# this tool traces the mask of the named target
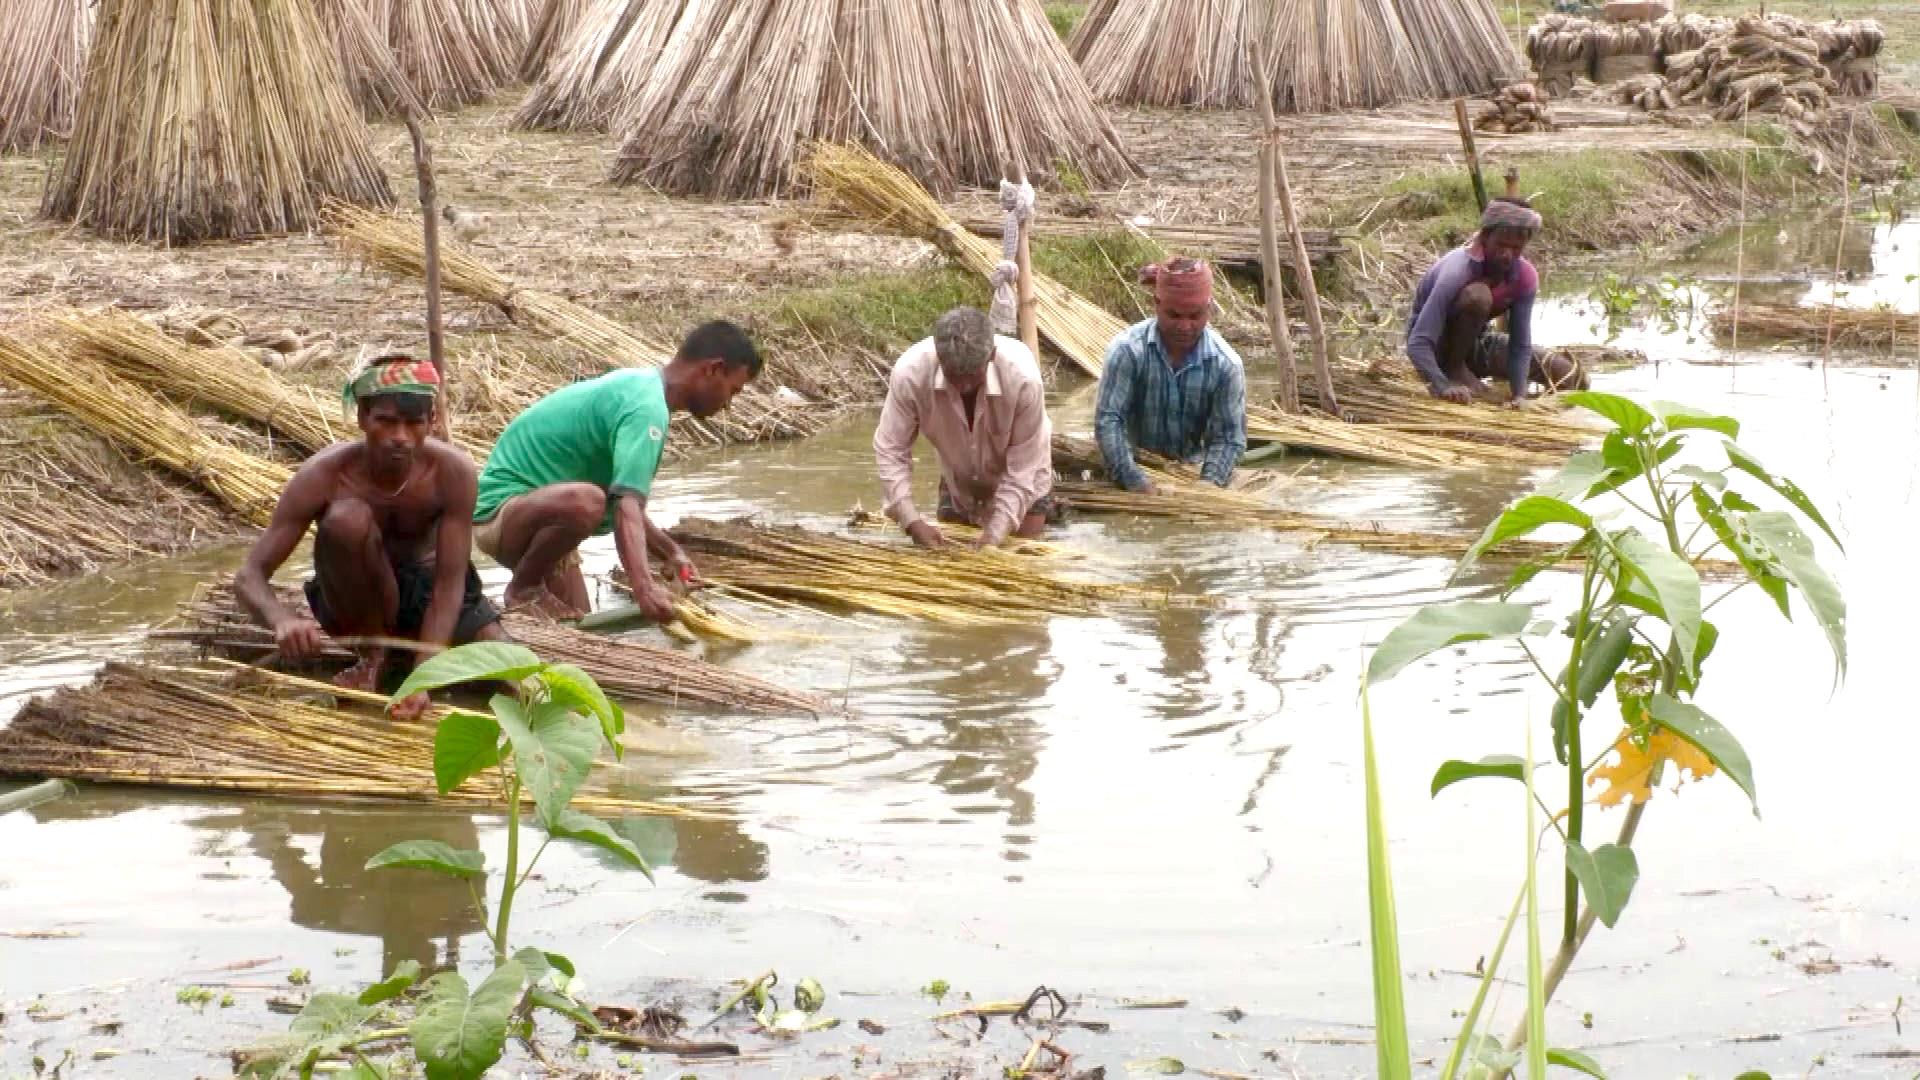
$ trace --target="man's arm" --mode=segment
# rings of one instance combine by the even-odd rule
[[[1046,413],[1043,392],[1038,383],[1027,383],[1020,388],[1009,433],[1009,444],[1005,459],[1005,472],[993,495],[990,515],[982,531],[981,546],[996,546],[1019,526],[1028,509],[1044,490],[1042,486],[1051,476],[1051,427]]]
[[[477,472],[471,460],[462,452],[446,445],[440,452],[438,465],[442,513],[436,531],[434,581],[431,597],[420,627],[420,642],[429,646],[445,646],[451,643],[465,594],[466,574],[471,556],[472,517],[477,494]]]
[[[1535,295],[1528,293],[1516,298],[1509,308],[1507,326],[1509,343],[1507,359],[1507,369],[1512,401],[1522,401],[1528,396],[1528,383],[1532,359],[1531,330],[1531,314]]]
[[[249,551],[234,578],[234,589],[241,604],[260,624],[274,631],[277,649],[288,659],[301,659],[317,654],[325,644],[325,635],[315,621],[294,615],[277,597],[269,581],[325,509],[331,484],[330,466],[319,459],[309,461],[294,474],[278,500],[268,526]]]
[[[912,498],[912,449],[919,433],[918,396],[913,385],[906,357],[902,357],[890,374],[888,391],[873,439],[873,446],[877,470],[882,487],[883,509],[887,516],[904,529],[923,518]]]
[[[1134,460],[1126,426],[1127,414],[1132,400],[1136,354],[1123,334],[1110,345],[1103,363],[1095,409],[1095,427],[1096,437],[1106,469],[1116,484],[1130,491],[1140,491],[1150,487],[1150,482]]]
[[[1438,394],[1449,388],[1450,381],[1442,370],[1438,360],[1438,349],[1448,316],[1465,279],[1444,264],[1435,272],[1435,280],[1415,316],[1406,346],[1409,359],[1433,393]]]
[[[1203,453],[1202,478],[1223,488],[1230,482],[1233,472],[1246,448],[1245,423],[1245,380],[1243,367],[1230,363],[1212,399],[1206,444]]]
[[[654,577],[648,556],[647,536],[651,525],[645,513],[646,496],[625,493],[616,497],[613,534],[618,558],[627,575],[637,606],[653,621],[664,623],[674,620],[673,598]]]

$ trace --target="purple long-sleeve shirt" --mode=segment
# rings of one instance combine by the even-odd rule
[[[1438,362],[1438,350],[1448,316],[1462,288],[1475,282],[1489,285],[1493,297],[1492,316],[1506,315],[1508,339],[1507,372],[1515,397],[1525,395],[1531,362],[1531,311],[1538,288],[1538,272],[1525,257],[1515,259],[1504,278],[1496,279],[1489,274],[1477,240],[1443,255],[1423,276],[1415,291],[1405,345],[1411,362],[1436,394],[1450,385]]]

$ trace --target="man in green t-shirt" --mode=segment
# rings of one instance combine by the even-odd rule
[[[694,329],[668,364],[658,371],[623,369],[555,391],[516,417],[500,436],[480,476],[473,517],[475,546],[514,572],[503,598],[509,608],[528,603],[562,619],[583,616],[591,606],[576,551],[586,537],[610,533],[640,610],[658,622],[672,621],[673,597],[654,579],[648,553],[664,560],[669,577],[690,582],[694,567],[679,544],[649,520],[645,508],[666,440],[671,411],[686,411],[703,418],[719,413],[761,370],[762,362],[747,334],[731,323],[716,320]]]

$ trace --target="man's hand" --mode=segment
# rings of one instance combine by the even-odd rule
[[[683,549],[676,548],[666,561],[663,568],[668,580],[690,588],[703,584],[697,568]]]
[[[287,618],[274,627],[275,647],[283,659],[296,662],[308,660],[318,656],[327,648],[328,638],[322,627],[313,618]]]
[[[1521,409],[1525,408],[1530,400],[1530,396],[1524,392],[1513,395],[1506,404],[1508,408],[1517,409]]]
[[[388,713],[395,721],[411,721],[419,718],[429,708],[431,703],[429,694],[422,690],[388,706]]]
[[[916,545],[931,550],[943,548],[947,542],[941,530],[934,524],[926,519],[922,518],[907,526],[906,531]]]
[[[637,606],[647,618],[657,623],[669,623],[675,620],[675,600],[672,594],[657,582],[649,580],[639,585],[634,591],[634,598]]]
[[[1473,400],[1473,391],[1469,387],[1455,383],[1449,385],[1444,389],[1433,393],[1434,397],[1456,404],[1463,405],[1471,404]]]

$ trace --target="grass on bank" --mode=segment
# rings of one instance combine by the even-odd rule
[[[1086,11],[1087,3],[1064,0],[1049,0],[1044,5],[1045,12],[1057,35],[1063,40],[1069,37]]]

